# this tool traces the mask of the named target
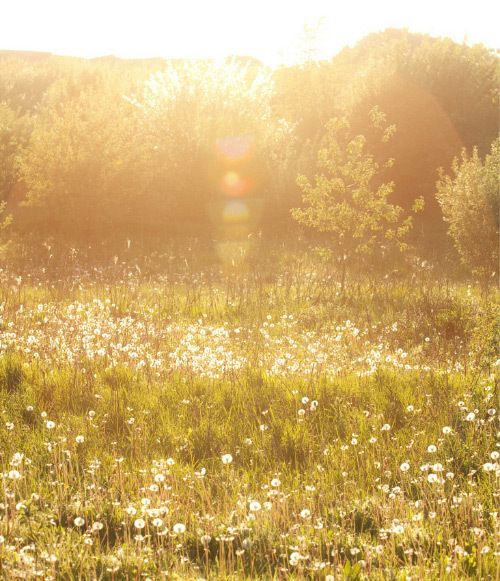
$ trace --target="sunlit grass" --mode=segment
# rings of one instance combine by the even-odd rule
[[[0,528],[0,567],[5,577],[86,578],[274,578],[496,578],[499,560],[499,459],[497,322],[497,294],[461,284],[445,284],[422,271],[420,280],[390,279],[376,286],[362,279],[342,293],[328,270],[305,256],[265,267],[229,273],[207,265],[205,269],[178,266],[145,276],[142,268],[117,266],[53,280],[46,274],[2,273],[0,332],[1,471]]]

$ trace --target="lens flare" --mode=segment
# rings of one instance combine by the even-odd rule
[[[248,177],[244,177],[235,171],[229,171],[224,174],[221,183],[221,191],[225,194],[232,197],[240,197],[246,195],[252,188],[252,180]]]
[[[254,141],[252,137],[248,135],[240,135],[238,136],[227,136],[217,139],[216,144],[216,149],[219,155],[220,156],[229,161],[240,161],[250,157],[251,153],[252,153]]]
[[[222,219],[225,224],[239,224],[244,223],[248,221],[250,217],[250,212],[249,208],[245,202],[241,200],[231,200],[225,204],[222,214]]]
[[[216,236],[219,240],[215,244],[216,253],[223,264],[230,268],[240,268],[245,264],[250,247],[250,236],[258,221],[258,205],[256,195],[256,161],[254,157],[254,137],[247,135],[224,136],[217,139],[215,143],[216,158],[211,173],[212,184],[217,188],[218,196],[213,201],[210,207],[210,214],[216,227]]]

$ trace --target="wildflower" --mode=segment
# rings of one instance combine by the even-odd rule
[[[407,472],[409,470],[410,466],[408,462],[403,462],[400,466],[400,470],[403,472]]]
[[[305,519],[310,518],[311,514],[310,510],[308,509],[303,509],[300,513],[301,518]]]
[[[83,435],[77,435],[75,439],[76,443],[80,444],[83,443],[85,439]]]
[[[261,508],[261,504],[257,501],[254,500],[249,503],[249,510],[253,512],[256,512],[260,510]]]
[[[76,527],[80,527],[84,526],[85,522],[85,520],[81,517],[76,517],[73,522]]]
[[[18,466],[22,463],[24,456],[25,455],[19,452],[15,452],[10,462],[10,465],[13,466]]]
[[[290,554],[289,561],[290,565],[294,566],[298,565],[299,561],[300,561],[301,557],[300,553],[297,551],[295,551]]]
[[[186,530],[186,526],[182,523],[176,523],[173,527],[173,532],[176,534],[183,534]]]
[[[393,534],[402,534],[404,531],[404,527],[402,524],[398,523],[392,527],[392,530]]]
[[[46,421],[46,428],[50,430],[55,428],[55,422],[54,422],[50,420]]]
[[[162,526],[163,525],[163,521],[161,518],[157,517],[158,518],[153,519],[152,523],[155,528],[158,528]]]
[[[437,447],[434,445],[432,444],[428,446],[427,451],[429,453],[435,453],[437,451]]]
[[[469,412],[471,413],[468,413],[465,419],[466,421],[471,422],[475,420],[476,416],[474,412]]]
[[[231,454],[224,454],[223,456],[222,454],[221,460],[223,464],[227,465],[233,462],[233,458]]]
[[[451,434],[452,430],[453,429],[449,426],[444,426],[442,429],[442,433],[446,435],[447,435]]]
[[[10,470],[8,474],[9,479],[13,480],[17,480],[21,478],[21,475],[19,471],[14,469],[15,470]]]
[[[275,479],[272,479],[271,484],[275,488],[280,486],[281,485],[281,481],[277,478],[273,478]]]
[[[438,478],[437,474],[431,473],[427,476],[428,483],[436,483],[438,480]]]
[[[387,423],[385,424],[381,427],[381,431],[389,431],[391,428],[390,424]]]
[[[138,529],[138,530],[142,530],[145,526],[145,522],[144,519],[140,518],[139,518],[134,521],[134,527]]]

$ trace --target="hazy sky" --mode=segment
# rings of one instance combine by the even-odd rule
[[[498,26],[500,10],[494,0],[398,0],[329,0],[141,0],[0,0],[0,49],[33,50],[47,51],[59,54],[89,57],[112,54],[123,57],[163,56],[168,57],[220,57],[229,54],[252,55],[270,64],[293,61],[305,46],[304,25],[314,27],[321,22],[316,39],[317,56],[329,57],[347,44],[351,45],[368,33],[382,30],[389,27],[408,28],[413,31],[451,37],[460,43],[466,38],[469,43],[481,42],[492,48],[500,48]]]

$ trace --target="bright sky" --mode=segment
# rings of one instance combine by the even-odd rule
[[[321,22],[315,45],[317,57],[330,57],[346,45],[352,45],[367,34],[390,27],[405,28],[438,36],[448,36],[459,42],[482,43],[492,48],[500,48],[499,20],[500,10],[495,0],[243,0],[0,0],[0,49],[49,51],[58,54],[91,57],[113,54],[122,57],[221,57],[230,54],[252,55],[271,65],[295,60],[306,45],[304,26],[314,27]]]

